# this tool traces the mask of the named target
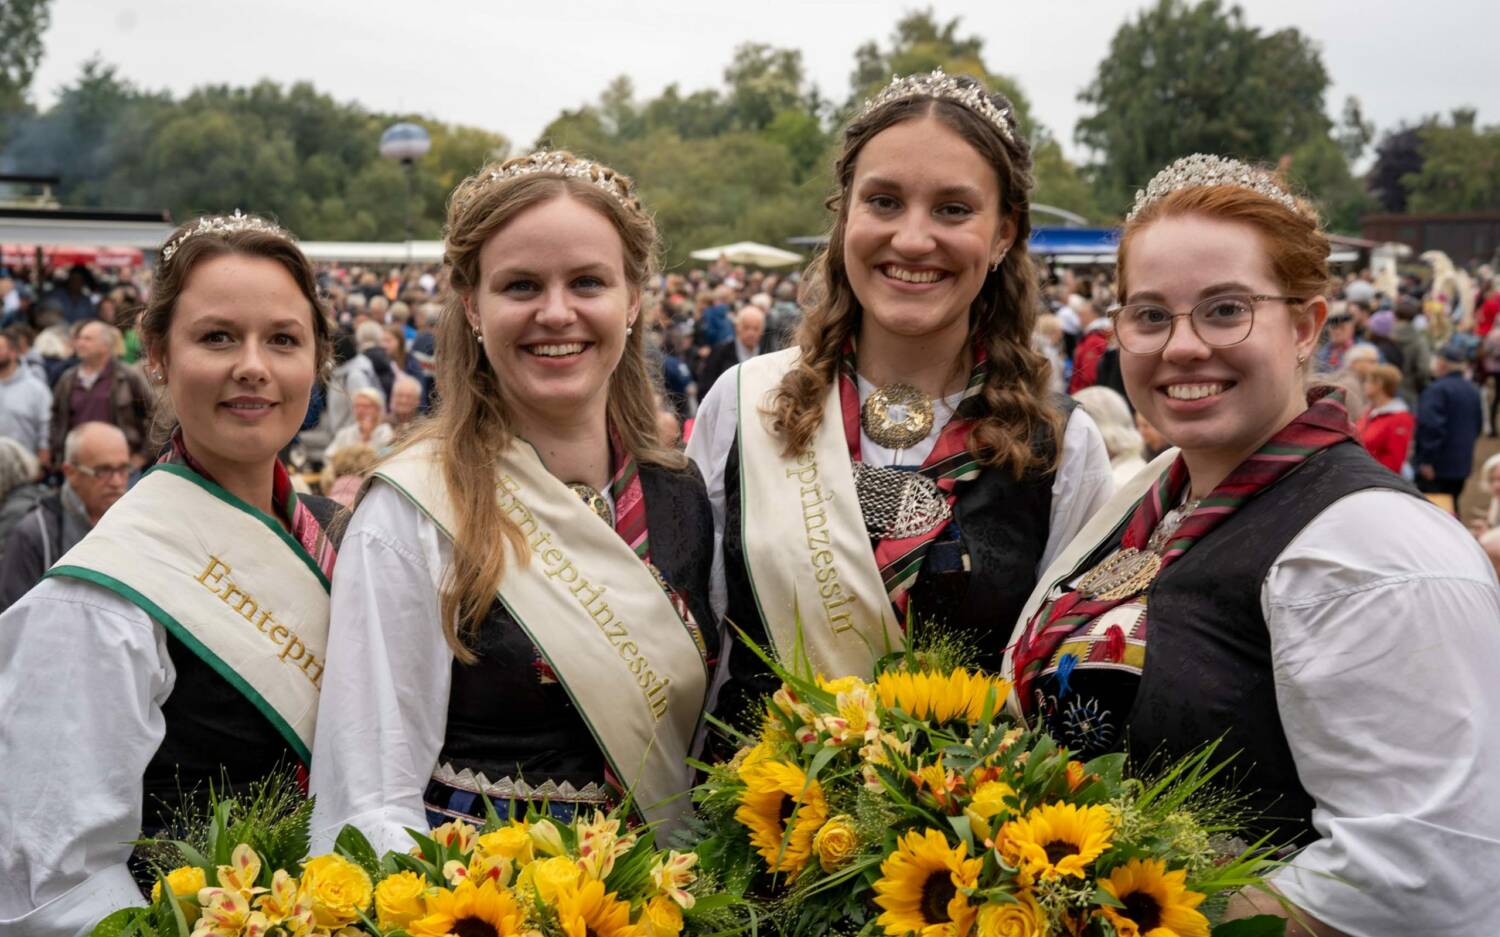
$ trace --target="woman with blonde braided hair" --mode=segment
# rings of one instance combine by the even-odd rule
[[[623,175],[565,152],[543,152],[487,167],[461,184],[450,199],[444,256],[452,287],[437,332],[437,407],[431,420],[375,470],[345,534],[347,573],[335,579],[325,707],[312,770],[316,828],[331,834],[347,821],[360,825],[380,848],[406,848],[405,828],[485,816],[482,794],[503,811],[510,802],[546,802],[559,815],[632,797],[641,816],[668,820],[685,807],[686,759],[699,730],[716,630],[706,601],[713,526],[703,482],[681,454],[657,443],[654,397],[637,320],[657,249],[656,229]]]
[[[1036,271],[1027,253],[1031,158],[1006,100],[970,78],[935,73],[896,80],[865,106],[846,129],[830,207],[836,214],[827,247],[809,272],[813,301],[798,332],[797,347],[739,364],[706,395],[688,451],[707,478],[721,544],[722,579],[716,576],[716,598],[732,623],[788,661],[799,646],[823,674],[868,676],[878,656],[903,644],[905,622],[968,634],[991,666],[997,665],[1010,624],[1055,549],[1068,541],[1112,487],[1108,458],[1093,422],[1047,394],[1048,363],[1030,345],[1038,304]],[[768,673],[745,648],[734,649],[719,709],[730,716],[771,687]]]

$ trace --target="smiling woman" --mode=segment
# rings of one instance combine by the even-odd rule
[[[1500,774],[1500,695],[1491,671],[1500,654],[1500,585],[1472,538],[1356,442],[1340,391],[1308,381],[1314,349],[1325,317],[1328,243],[1313,212],[1265,170],[1199,155],[1167,167],[1139,198],[1119,244],[1119,283],[1126,304],[1114,312],[1126,388],[1139,413],[1175,445],[1106,506],[1054,564],[1018,624],[1005,674],[1014,678],[1013,706],[1085,757],[1127,749],[1135,759],[1175,759],[1216,741],[1238,756],[1231,762],[1252,834],[1301,849],[1272,882],[1301,912],[1289,934],[1493,933],[1500,924],[1491,895],[1500,884],[1500,820],[1486,782]]]
[[[998,665],[1006,633],[1042,569],[1108,495],[1113,479],[1099,432],[1087,415],[1046,394],[1049,364],[1029,344],[1038,309],[1037,271],[1027,254],[1031,157],[1003,95],[990,95],[975,79],[933,73],[897,80],[865,107],[845,130],[828,248],[808,273],[818,300],[806,313],[796,348],[746,361],[715,384],[700,410],[688,452],[706,475],[718,525],[716,597],[736,625],[787,659],[800,644],[822,674],[869,676],[877,656],[904,643],[904,621],[965,634],[991,667]],[[729,661],[730,683],[719,696],[721,712],[735,718],[776,683],[747,649],[736,649]]]
[[[274,769],[307,761],[312,743],[328,623],[328,581],[335,555],[324,530],[334,506],[324,499],[300,499],[276,456],[301,426],[313,382],[330,357],[330,326],[316,294],[311,266],[286,231],[262,219],[237,214],[198,219],[178,229],[162,252],[154,294],[139,323],[150,381],[163,389],[178,417],[164,455],[52,569],[45,580],[0,617],[0,702],[7,716],[0,821],[10,843],[0,854],[0,927],[17,924],[26,933],[74,933],[113,908],[141,902],[128,863],[133,839],[167,833],[184,794],[229,780],[231,797]]]
[[[328,835],[353,822],[382,847],[403,848],[406,829],[484,814],[483,794],[500,810],[530,799],[565,817],[581,807],[616,802],[629,790],[641,815],[668,820],[681,811],[718,631],[707,601],[712,522],[702,480],[680,454],[657,444],[654,398],[637,318],[657,247],[656,231],[625,176],[561,152],[535,154],[485,168],[462,183],[451,197],[444,255],[453,291],[438,327],[438,407],[431,422],[381,465],[351,520],[334,589],[330,668],[312,774],[316,829]]]

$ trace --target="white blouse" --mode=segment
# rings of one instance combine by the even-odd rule
[[[145,904],[126,864],[141,829],[144,773],[166,733],[162,708],[176,681],[164,629],[137,607],[105,588],[72,579],[44,579],[0,617],[0,846],[0,935],[66,935],[86,933],[101,919],[118,908]]]
[[[453,656],[440,627],[438,612],[441,582],[451,558],[451,543],[417,507],[387,484],[374,483],[353,515],[340,547],[332,585],[330,633],[310,775],[310,791],[316,798],[313,821],[313,851],[328,849],[344,823],[358,826],[379,852],[408,849],[413,845],[404,828],[427,829],[423,795],[445,740]]]
[[[1049,535],[1037,570],[1040,574],[1100,507],[1107,501],[1114,491],[1113,473],[1097,424],[1079,407],[1070,414],[1064,432],[1060,463],[1052,487]],[[715,612],[722,615],[727,605],[722,547],[725,507],[724,476],[727,457],[738,431],[738,364],[724,373],[701,403],[686,452],[704,476],[714,518],[715,536],[710,598]],[[962,394],[936,401],[933,427],[925,441],[905,450],[891,450],[878,446],[861,431],[861,456],[866,462],[874,465],[920,464],[930,452]],[[857,381],[862,402],[874,390],[873,385],[861,378]]]

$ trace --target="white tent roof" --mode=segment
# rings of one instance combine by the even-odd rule
[[[147,221],[116,219],[21,217],[0,217],[0,242],[44,245],[61,247],[134,248],[150,251],[160,247],[175,228],[172,224],[162,221]]]
[[[443,256],[443,241],[373,242],[345,242],[305,241],[298,244],[308,258],[314,261],[340,261],[374,263],[436,263],[441,261]]]
[[[775,247],[754,242],[739,242],[695,251],[690,255],[692,259],[714,261],[726,256],[729,262],[736,264],[747,264],[766,267],[779,267],[802,263],[804,259],[801,255]]]

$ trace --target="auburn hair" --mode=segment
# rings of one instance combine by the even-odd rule
[[[983,116],[957,102],[925,96],[895,99],[855,119],[844,131],[842,149],[836,164],[837,191],[825,204],[835,215],[826,247],[811,264],[802,288],[807,311],[795,337],[802,354],[772,395],[765,413],[789,456],[806,450],[821,424],[828,388],[837,380],[843,348],[860,332],[863,310],[849,280],[844,258],[845,236],[857,159],[870,140],[889,127],[930,116],[942,122],[970,144],[992,167],[1000,184],[1000,214],[1016,224],[1016,237],[997,270],[989,272],[969,308],[969,344],[984,349],[990,369],[981,391],[985,407],[968,438],[968,449],[986,465],[1002,467],[1018,479],[1028,472],[1054,469],[1059,457],[1063,414],[1048,398],[1049,361],[1030,345],[1039,308],[1038,274],[1026,247],[1031,228],[1028,194],[1033,186],[1031,149],[1013,123],[1007,135]],[[1011,101],[999,93],[988,95],[998,110],[1012,112]]]
[[[456,518],[451,563],[441,588],[439,613],[445,637],[458,660],[469,663],[477,659],[469,646],[489,613],[510,559],[525,565],[530,553],[520,528],[500,508],[495,493],[497,460],[515,436],[515,416],[492,366],[473,333],[464,308],[481,287],[480,254],[487,241],[524,211],[556,198],[573,198],[607,218],[621,238],[626,281],[638,296],[656,268],[659,243],[655,223],[632,196],[629,178],[611,175],[613,192],[601,190],[602,167],[591,168],[587,179],[542,170],[508,178],[495,173],[532,160],[520,157],[485,167],[459,184],[450,198],[445,231],[444,262],[450,285],[436,329],[435,377],[438,402],[431,418],[397,450],[427,439],[434,443]],[[656,434],[654,387],[643,344],[645,328],[637,328],[626,337],[623,354],[609,381],[607,417],[620,442],[639,462],[681,468],[687,463],[683,453],[660,446]],[[589,166],[569,153],[554,153],[570,166]]]

